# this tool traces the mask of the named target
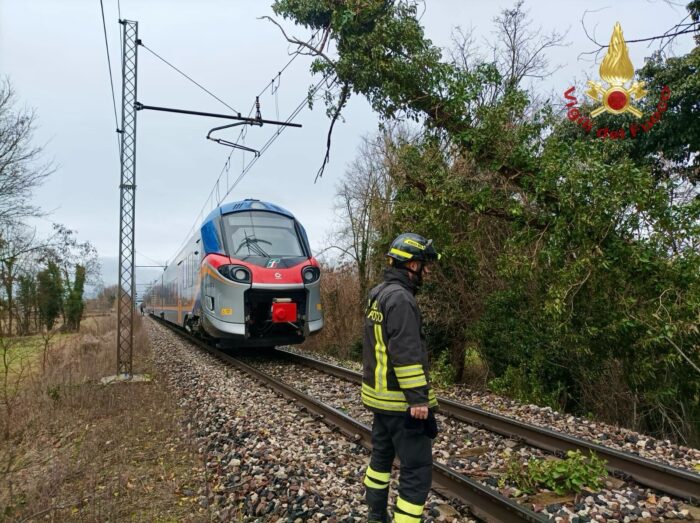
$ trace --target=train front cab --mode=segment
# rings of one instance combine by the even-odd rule
[[[201,302],[201,325],[208,335],[234,347],[258,347],[301,343],[306,337],[319,331],[323,326],[320,296],[320,271],[317,262],[311,255],[307,237],[303,228],[288,211],[266,204],[256,202],[228,212],[226,207],[221,207],[221,214],[206,222],[202,228],[202,237],[208,252],[202,263]],[[255,203],[262,207],[255,209]]]

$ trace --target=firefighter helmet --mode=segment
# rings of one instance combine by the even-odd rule
[[[439,260],[440,256],[432,245],[432,239],[428,240],[421,236],[413,233],[402,233],[393,240],[387,256],[401,263],[415,260],[416,261],[429,262]]]

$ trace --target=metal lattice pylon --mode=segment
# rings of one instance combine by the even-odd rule
[[[138,37],[138,22],[125,20],[121,20],[123,34],[122,86],[121,167],[120,200],[119,286],[118,320],[117,335],[117,375],[132,376],[133,328],[135,301],[134,256],[136,150],[136,116]]]

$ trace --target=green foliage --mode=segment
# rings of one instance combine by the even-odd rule
[[[464,104],[475,100],[479,93],[477,84],[493,73],[482,68],[473,74],[458,69],[441,61],[441,51],[426,38],[417,17],[417,2],[388,2],[384,0],[350,0],[342,3],[325,0],[276,0],[272,6],[275,13],[312,30],[327,31],[339,54],[332,63],[323,57],[316,58],[312,66],[312,72],[336,75],[339,85],[350,85],[352,92],[364,95],[380,116],[389,119],[401,114],[415,120],[426,117],[440,127],[448,126],[456,132],[464,131],[471,116],[463,111]],[[331,96],[327,101],[331,106],[336,100]]]
[[[660,93],[663,86],[668,86],[671,92],[668,107],[661,117],[659,122],[653,126],[653,132],[641,133],[633,143],[635,147],[634,154],[640,157],[648,157],[652,162],[659,159],[654,157],[661,150],[666,161],[670,160],[678,163],[692,180],[700,181],[698,173],[700,145],[700,107],[697,102],[700,98],[700,47],[696,47],[691,52],[684,56],[665,59],[658,53],[652,56],[639,72],[640,79],[646,82],[647,95],[643,101],[644,112],[648,116],[655,111],[660,101]]]
[[[83,295],[86,272],[84,267],[80,265],[76,265],[75,276],[73,284],[68,294],[65,305],[66,321],[67,330],[72,331],[78,331],[80,326],[81,321],[84,308]]]
[[[521,367],[508,366],[503,373],[489,381],[488,385],[490,390],[498,394],[507,395],[525,403],[556,408],[560,407],[560,398],[565,387],[560,381],[557,389],[544,384],[548,382],[546,372],[550,369],[546,366],[541,364]]]
[[[455,370],[453,365],[451,364],[449,351],[443,349],[431,363],[430,376],[433,384],[439,387],[446,387],[455,383]]]
[[[48,386],[47,389],[47,396],[55,403],[59,402],[61,398],[61,389],[60,385],[55,385],[57,386]]]
[[[351,345],[348,356],[350,360],[358,362],[362,362],[363,350],[363,344],[361,338],[357,338]]]
[[[626,404],[636,417],[624,421],[664,433],[691,434],[698,429],[689,421],[697,417],[700,377],[683,356],[698,358],[697,310],[700,297],[700,255],[691,245],[698,240],[698,202],[673,202],[672,197],[682,183],[676,180],[657,180],[652,170],[616,156],[620,145],[593,141],[568,143],[552,137],[545,147],[538,184],[558,196],[546,233],[524,229],[510,237],[505,254],[500,260],[500,272],[509,285],[491,295],[476,332],[484,353],[498,378],[492,382],[497,389],[527,401],[541,401],[580,413],[592,410],[609,419],[617,418],[600,399],[600,387],[606,384],[605,369],[612,364],[621,366],[619,389],[633,391],[635,400]],[[533,256],[521,256],[535,245]]]
[[[662,86],[672,89],[668,108],[652,131],[631,140],[601,140],[583,134],[549,106],[537,111],[525,92],[501,75],[494,63],[478,63],[466,68],[442,61],[441,52],[422,34],[415,2],[386,2],[382,0],[276,0],[274,12],[310,29],[324,31],[337,48],[337,58],[317,57],[313,71],[334,74],[342,86],[366,97],[382,118],[409,117],[424,124],[424,135],[411,143],[393,143],[389,170],[395,192],[389,208],[394,230],[384,230],[372,251],[383,253],[394,235],[408,229],[432,238],[444,256],[433,281],[426,284],[420,297],[428,338],[432,347],[446,347],[457,381],[464,377],[465,347],[476,346],[494,377],[490,384],[498,391],[582,414],[594,412],[597,416],[686,441],[700,436],[700,368],[700,199],[697,194],[700,129],[697,101],[700,97],[700,54],[697,47],[686,56],[667,60],[656,55],[638,74],[650,90],[642,106],[647,116],[655,109]],[[631,118],[600,116],[612,128],[631,125]],[[619,392],[621,411],[611,411],[606,399]],[[696,21],[700,9],[694,0],[688,8]],[[449,365],[447,358],[439,361],[438,374]]]
[[[63,287],[60,269],[53,261],[49,261],[45,270],[41,271],[37,274],[38,298],[38,304],[39,314],[43,325],[48,332],[52,329],[63,308]]]
[[[37,307],[37,282],[35,277],[31,274],[19,276],[18,281],[17,301],[18,315],[18,335],[25,335],[29,334],[31,327],[32,313]]]
[[[502,487],[506,482],[510,482],[523,492],[532,493],[543,487],[562,495],[568,493],[579,493],[584,486],[594,490],[600,489],[607,474],[605,467],[605,461],[599,458],[594,453],[585,458],[580,451],[569,451],[565,460],[551,460],[532,458],[526,462],[522,462],[516,454],[512,454],[506,466],[506,473],[501,482]]]

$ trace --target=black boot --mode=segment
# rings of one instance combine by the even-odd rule
[[[382,511],[384,512],[376,511],[370,509],[368,516],[368,523],[388,523],[389,521],[388,514],[386,510]]]

